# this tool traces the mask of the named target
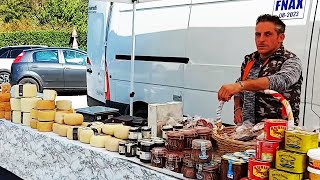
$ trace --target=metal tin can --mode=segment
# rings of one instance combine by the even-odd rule
[[[276,152],[279,147],[280,143],[279,142],[263,141],[259,140],[257,141],[256,150],[256,159],[259,160],[263,161],[274,162],[275,161],[276,153]]]
[[[284,139],[286,129],[287,131],[288,124],[286,120],[276,119],[269,119],[264,123],[265,139],[268,141],[283,141]]]
[[[271,168],[271,163],[269,162],[265,162],[257,160],[250,158],[248,164],[248,177],[249,179],[260,180],[268,180],[269,172],[270,166]]]

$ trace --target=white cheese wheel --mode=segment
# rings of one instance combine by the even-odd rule
[[[96,135],[92,135],[90,141],[90,145],[94,147],[101,148],[105,148],[105,144],[109,137],[110,138],[112,137],[109,135],[98,134]]]
[[[36,129],[37,129],[37,126],[38,120],[34,119],[32,119],[31,118],[30,123],[31,128]]]
[[[110,137],[112,138],[108,138],[105,144],[105,148],[109,151],[116,152],[118,152],[119,148],[119,143],[121,140],[116,138]]]
[[[114,129],[118,127],[122,127],[124,125],[122,124],[117,124],[113,123],[112,125],[112,123],[108,124],[109,123],[105,124],[102,126],[102,132],[109,135],[114,135]]]
[[[27,83],[28,84],[25,84],[21,85],[23,84],[15,85],[13,86],[14,92],[14,96],[15,98],[22,97],[35,97],[37,94],[37,86],[35,84],[31,84]]]
[[[83,122],[84,118],[82,114],[76,113],[71,113],[67,114],[67,113],[63,115],[63,119],[65,124],[70,125],[81,125]]]
[[[62,110],[71,110],[72,108],[72,101],[68,100],[60,100],[56,101],[56,103],[57,109]]]
[[[4,119],[5,118],[7,120],[11,120],[11,111],[5,111]]]
[[[23,125],[30,126],[30,124],[31,118],[30,113],[23,112],[22,115],[22,119]]]
[[[22,112],[20,111],[12,111],[12,121],[13,123],[22,124]]]
[[[51,110],[55,109],[55,101],[49,100],[39,100],[37,103],[37,109],[40,110]]]
[[[37,104],[38,101],[42,99],[40,98],[35,97],[31,98],[21,98],[21,111],[24,112],[32,112],[30,111],[34,108],[36,108]]]
[[[21,99],[15,98],[11,98],[10,100],[11,110],[16,111],[21,111]]]
[[[55,101],[57,94],[58,93],[54,90],[45,89],[44,91],[43,89],[43,100],[50,100]]]
[[[0,111],[0,119],[6,118],[5,117],[5,111]]]
[[[52,130],[53,122],[39,122],[41,121],[37,122],[37,130],[41,132],[51,132]]]
[[[37,115],[38,111],[37,109],[32,109],[30,113],[30,117],[34,119],[37,119]]]
[[[11,96],[10,93],[0,93],[0,102],[10,102],[10,100]]]
[[[79,132],[81,128],[80,126],[69,126],[67,130],[67,138],[71,140],[78,140],[79,138]]]
[[[62,124],[60,124],[58,128],[58,135],[64,137],[68,136],[67,135],[67,130],[70,126]]]
[[[115,128],[114,131],[114,135],[116,138],[123,139],[128,139],[129,130],[129,126],[119,126]]]
[[[93,129],[89,128],[83,128],[79,133],[79,141],[85,143],[89,144],[90,143],[91,135],[92,137],[95,133]]]
[[[58,129],[60,125],[60,124],[57,123],[53,123],[52,130],[54,133],[58,134]]]
[[[55,119],[55,112],[56,114],[55,110],[38,110],[37,115],[38,122],[39,121],[54,121]]]

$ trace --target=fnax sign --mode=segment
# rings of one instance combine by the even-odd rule
[[[278,16],[282,19],[302,19],[304,18],[305,8],[305,1],[308,1],[306,0],[275,0],[273,11],[273,15],[277,15]]]

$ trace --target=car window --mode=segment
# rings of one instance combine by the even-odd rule
[[[0,58],[7,58],[8,54],[9,54],[9,50],[8,50],[4,52],[1,52]]]
[[[66,50],[64,51],[63,52],[63,53],[66,64],[83,65],[85,65],[86,61],[86,55],[83,54],[75,51],[70,51]]]
[[[33,55],[34,62],[47,63],[56,63],[60,62],[58,60],[58,51],[56,50],[49,50],[47,51],[43,51],[35,52]]]
[[[15,58],[24,50],[22,49],[13,49],[15,50],[11,50],[10,54],[10,58]]]

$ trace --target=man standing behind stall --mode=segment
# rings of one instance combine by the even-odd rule
[[[277,91],[285,97],[290,103],[295,121],[296,126],[299,122],[299,111],[302,80],[302,67],[301,60],[294,54],[284,48],[283,43],[285,36],[285,24],[276,16],[266,14],[258,17],[255,29],[255,40],[257,51],[245,56],[244,60],[241,67],[241,76],[236,83],[226,84],[221,87],[218,93],[218,99],[221,101],[229,101],[233,95],[234,97],[234,121],[236,124],[240,124],[244,121],[249,120],[255,124],[261,122],[264,118],[273,119],[282,119],[285,114],[282,110],[282,105],[280,102],[269,95],[264,94],[261,90],[269,89]]]

